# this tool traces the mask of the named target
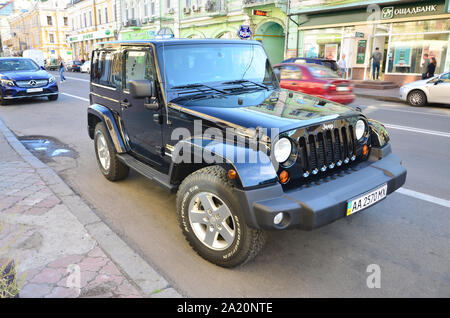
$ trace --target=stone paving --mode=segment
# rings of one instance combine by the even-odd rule
[[[0,258],[15,259],[17,277],[24,280],[19,294],[20,297],[141,297],[144,295],[99,246],[97,242],[44,181],[32,166],[15,153],[4,137],[0,133]]]

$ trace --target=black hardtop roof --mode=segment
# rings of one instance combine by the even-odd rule
[[[173,39],[143,40],[129,40],[115,41],[101,42],[96,45],[103,45],[107,47],[122,45],[138,45],[153,44],[158,47],[165,45],[181,45],[204,44],[245,44],[262,45],[260,42],[251,40],[242,40],[208,39],[177,39],[171,38]]]

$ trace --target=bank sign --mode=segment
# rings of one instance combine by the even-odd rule
[[[423,5],[408,7],[400,8],[396,8],[392,6],[383,8],[381,14],[381,18],[384,20],[396,18],[428,14],[436,13],[439,11],[438,4],[431,4],[429,5]]]

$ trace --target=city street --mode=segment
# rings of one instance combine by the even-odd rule
[[[156,184],[133,171],[125,181],[113,183],[106,180],[98,169],[92,140],[88,137],[86,108],[89,104],[89,75],[66,72],[67,82],[60,85],[60,95],[57,101],[38,100],[17,102],[7,106],[0,106],[0,116],[6,124],[18,137],[31,136],[53,137],[72,150],[71,155],[51,158],[39,157],[57,172],[115,232],[160,273],[182,294],[192,297],[450,297],[450,107],[435,105],[419,108],[402,103],[386,102],[359,98],[351,105],[360,107],[367,116],[385,123],[391,136],[393,152],[402,158],[408,174],[405,186],[382,202],[361,212],[311,232],[298,231],[270,232],[264,249],[253,261],[241,267],[229,270],[216,266],[204,260],[193,251],[184,238],[176,220],[174,194],[170,194]],[[366,282],[368,275],[367,268],[371,263],[381,267],[381,288],[368,288]]]

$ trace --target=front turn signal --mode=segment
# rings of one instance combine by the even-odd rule
[[[280,182],[283,184],[287,183],[289,180],[289,175],[287,171],[285,170],[284,170],[280,173],[279,178]]]

